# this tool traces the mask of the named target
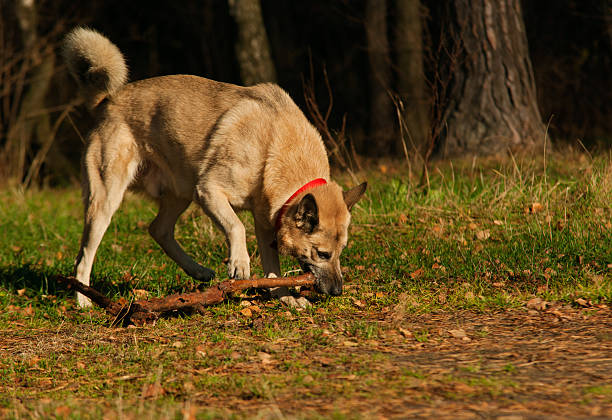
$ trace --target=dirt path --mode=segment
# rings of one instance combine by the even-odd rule
[[[426,329],[433,332],[426,342],[409,345],[411,349],[399,356],[403,364],[423,373],[424,378],[415,381],[413,389],[431,397],[428,407],[410,409],[403,414],[443,417],[470,417],[481,414],[493,417],[511,414],[532,418],[553,416],[587,418],[597,416],[612,417],[612,315],[609,310],[591,311],[557,308],[545,312],[518,310],[487,315],[470,313],[434,314],[411,320],[407,327],[412,330]],[[388,414],[402,415],[401,411],[389,410]]]
[[[552,418],[612,418],[612,312],[607,308],[577,309],[557,306],[543,310],[520,309],[490,314],[468,312],[429,314],[407,318],[398,328],[390,327],[385,319],[380,320],[381,328],[389,327],[378,340],[367,340],[356,346],[346,345],[345,338],[339,337],[335,343],[337,350],[349,355],[342,367],[342,371],[357,371],[369,362],[372,372],[363,375],[367,386],[354,375],[337,374],[338,378],[356,383],[349,396],[317,397],[317,387],[311,387],[309,397],[300,398],[300,407],[297,411],[290,393],[277,397],[270,410],[287,414],[298,414],[310,411],[329,414],[339,411],[350,416],[357,413],[364,418],[435,418],[439,419],[490,418],[510,420]],[[319,351],[308,354],[315,364],[324,364],[329,358],[329,351]],[[245,407],[245,402],[233,399],[220,399],[218,405],[239,409]],[[387,357],[375,357],[381,353]]]

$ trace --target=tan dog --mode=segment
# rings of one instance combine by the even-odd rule
[[[76,260],[76,275],[79,281],[88,284],[95,254],[112,217],[128,188],[142,190],[159,202],[159,212],[148,231],[169,256],[191,277],[204,281],[212,279],[216,273],[196,263],[174,239],[174,226],[179,216],[194,200],[225,233],[229,248],[228,274],[233,278],[249,278],[250,270],[244,227],[234,210],[250,209],[254,216],[256,234],[264,272],[269,276],[281,276],[278,252],[297,258],[303,268],[315,274],[317,287],[323,293],[338,295],[343,291],[339,255],[346,244],[351,208],[365,192],[365,183],[345,192],[331,179],[327,156],[321,137],[288,95],[279,87],[273,84],[242,87],[185,75],[158,77],[127,84],[127,68],[119,49],[102,35],[89,29],[77,28],[67,35],[63,47],[64,58],[97,122],[88,135],[86,149],[82,163],[85,218],[80,250]],[[79,294],[78,299],[82,306],[90,304],[87,298]]]

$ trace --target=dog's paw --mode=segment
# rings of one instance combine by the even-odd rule
[[[80,293],[77,293],[77,300],[79,307],[83,308],[87,308],[92,306],[92,304],[91,300],[87,297]]]
[[[303,296],[298,298],[297,299],[290,295],[286,296],[284,296],[280,297],[280,301],[284,304],[292,308],[301,309],[305,309],[312,306],[312,304],[304,297]]]
[[[195,271],[191,273],[186,273],[196,280],[200,281],[201,282],[210,282],[216,275],[215,271],[206,267],[202,266],[198,266],[198,267]]]
[[[250,276],[250,263],[247,257],[247,260],[234,259],[230,259],[228,266],[228,277],[234,279],[248,279]]]

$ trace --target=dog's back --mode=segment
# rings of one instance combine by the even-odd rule
[[[138,161],[130,183],[132,188],[143,189],[156,199],[166,190],[171,189],[177,196],[192,199],[194,186],[205,171],[208,177],[225,177],[232,205],[239,208],[248,208],[250,197],[260,193],[262,174],[269,158],[288,164],[272,173],[272,177],[296,177],[297,185],[305,175],[315,177],[329,177],[327,157],[321,137],[285,91],[273,84],[262,84],[250,87],[243,87],[188,75],[163,76],[127,83],[127,67],[119,50],[101,34],[89,29],[77,28],[67,36],[63,51],[69,70],[78,83],[86,103],[98,121],[88,140],[104,139],[105,144],[97,147],[112,153],[115,149],[128,148],[129,139],[133,139],[134,145],[131,156]],[[125,132],[120,137],[111,132]]]

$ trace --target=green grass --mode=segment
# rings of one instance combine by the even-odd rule
[[[406,316],[467,310],[488,313],[521,307],[534,296],[575,306],[580,297],[591,306],[612,303],[612,163],[609,155],[592,158],[574,155],[550,159],[545,168],[541,162],[522,161],[439,164],[430,171],[426,189],[399,164],[383,171],[375,167],[360,175],[369,181],[368,193],[353,211],[350,240],[342,261],[347,270],[344,295],[314,300],[312,308],[302,312],[285,308],[277,301],[251,299],[263,309],[257,319],[240,316],[240,298],[213,307],[207,315],[160,320],[157,325],[134,329],[111,329],[103,311],[75,309],[73,296],[53,282],[54,274],[71,274],[82,229],[80,191],[76,188],[36,191],[0,190],[0,331],[7,342],[0,344],[0,415],[78,418],[123,417],[179,418],[197,406],[197,418],[241,418],[251,405],[262,418],[278,418],[278,410],[287,410],[298,418],[361,418],[342,404],[403,395],[406,389],[419,389],[421,382],[435,383],[451,401],[458,391],[447,384],[460,382],[472,390],[467,394],[496,396],[514,385],[521,370],[509,362],[500,366],[495,377],[488,377],[474,364],[454,372],[462,378],[441,379],[419,369],[393,353],[409,351],[401,345],[381,346]],[[115,216],[98,252],[92,278],[93,285],[108,296],[129,298],[134,289],[145,289],[155,297],[194,289],[198,285],[178,268],[147,234],[147,224],[155,217],[155,205],[137,195],[129,195]],[[180,218],[176,237],[195,259],[225,277],[225,240],[198,208],[191,208]],[[254,273],[261,274],[251,216],[243,214]],[[441,341],[437,332],[424,327],[411,332],[414,346],[431,346]],[[288,402],[289,395],[299,401],[327,401],[325,409],[310,404],[304,413]],[[609,386],[583,387],[585,396],[609,396]],[[283,270],[297,270],[295,261],[282,259]],[[424,391],[415,401],[428,401],[432,394]],[[271,356],[269,362],[262,362],[261,353]],[[488,331],[481,330],[476,337],[487,337]],[[155,384],[161,384],[163,392],[155,393]]]

